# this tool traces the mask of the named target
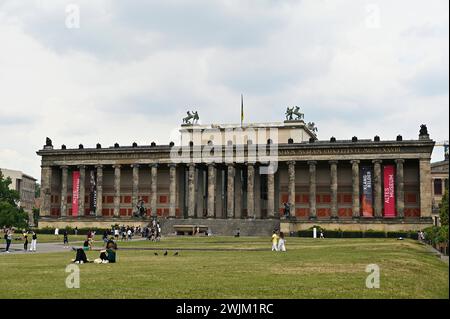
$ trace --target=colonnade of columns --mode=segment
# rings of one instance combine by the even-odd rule
[[[227,175],[226,184],[226,212],[224,218],[241,218],[241,180],[234,180],[242,168],[231,163],[226,166]],[[215,215],[217,188],[216,182],[217,166],[210,162],[207,166],[207,217],[212,219]],[[383,204],[381,160],[373,160],[374,184],[374,217],[381,218]],[[195,186],[196,164],[190,162],[187,166],[187,218],[195,218],[196,201]],[[247,182],[246,197],[247,207],[247,218],[260,217],[255,215],[255,164],[246,162]],[[404,218],[404,160],[398,158],[396,162],[396,203],[397,217]],[[330,169],[330,192],[331,196],[330,209],[332,219],[338,219],[338,160],[328,161]],[[359,160],[351,160],[352,170],[352,218],[360,218],[360,191]],[[317,161],[307,161],[309,168],[309,219],[317,219],[316,200],[316,173]],[[177,164],[169,164],[169,217],[176,218]],[[277,209],[275,205],[275,175],[272,171],[267,176],[267,218],[274,218],[278,216]],[[295,187],[296,161],[287,161],[288,175],[288,199],[291,209],[291,214],[295,216]],[[114,173],[114,190],[113,213],[117,218],[120,214],[121,178],[121,165],[113,165]],[[50,204],[50,185],[52,170],[50,166],[42,166],[42,174],[43,210],[49,210]],[[156,216],[157,208],[157,202],[158,164],[150,164],[151,186],[150,207],[152,216]],[[431,190],[430,164],[429,160],[420,160],[420,195]],[[61,199],[60,210],[61,216],[67,216],[67,196],[68,166],[64,165],[61,168]],[[96,165],[96,182],[97,196],[96,215],[101,216],[102,209],[103,183],[103,165]],[[138,204],[139,184],[139,170],[146,165],[142,164],[132,164],[132,203],[134,208]],[[80,216],[84,215],[85,181],[86,170],[84,165],[79,165],[80,179],[79,199],[78,206]],[[421,196],[420,205],[422,213],[431,210],[431,202],[427,202],[426,196]]]

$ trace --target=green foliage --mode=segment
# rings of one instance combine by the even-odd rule
[[[28,224],[28,214],[22,209],[10,204],[7,202],[0,202],[0,227],[6,226],[7,227],[26,228]]]
[[[33,218],[36,224],[40,217],[40,209],[38,208],[34,208],[32,209],[33,217]]]
[[[20,198],[20,196],[18,192],[9,188],[12,182],[10,178],[9,177],[5,179],[0,170],[0,202],[6,202],[14,206],[16,206],[16,202],[18,202]]]
[[[448,242],[448,225],[443,225],[445,226],[439,227],[435,226],[424,229],[425,236],[425,240],[429,241],[433,245],[444,243]]]
[[[21,208],[17,206],[17,202],[19,201],[20,197],[18,192],[9,188],[11,184],[11,178],[4,178],[2,173],[0,171],[0,227],[6,226],[9,227],[25,228],[28,224],[28,214]]]
[[[448,194],[448,189],[446,189],[444,194],[442,198],[442,201],[440,207],[440,219],[441,225],[447,225],[448,227],[448,218],[449,208],[448,203],[449,205]]]

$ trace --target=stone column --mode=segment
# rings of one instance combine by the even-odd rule
[[[268,172],[267,179],[267,190],[268,194],[267,197],[268,200],[267,205],[267,217],[270,218],[274,218],[275,216],[275,198],[274,177],[274,172]]]
[[[189,163],[191,164],[188,164],[189,169],[188,176],[188,217],[191,218],[195,217],[195,164],[193,163]]]
[[[359,169],[359,165],[360,161],[358,160],[353,160],[351,161],[352,167],[352,218],[356,219],[361,217],[360,216],[360,188]]]
[[[255,211],[254,210],[254,165],[251,163],[247,163],[247,218],[254,218]]]
[[[257,219],[261,219],[262,215],[261,208],[261,176],[259,172],[259,167],[254,167],[255,171],[254,180],[254,218]]]
[[[214,172],[216,184],[215,189],[215,217],[218,218],[223,218],[223,200],[224,178],[223,180],[224,174],[225,176],[224,171],[220,168],[216,168],[215,167]]]
[[[234,199],[235,201],[234,194],[234,187],[235,169],[233,164],[228,164],[227,167],[227,218],[234,218]]]
[[[150,204],[151,212],[151,216],[156,217],[157,215],[157,182],[158,168],[158,164],[155,163],[150,165],[151,169],[151,197]]]
[[[394,162],[396,162],[396,205],[397,217],[400,218],[404,218],[404,168],[403,170],[404,164],[404,160],[402,159],[398,159]]]
[[[315,161],[308,161],[309,167],[310,182],[309,199],[309,206],[310,211],[309,214],[309,219],[313,220],[317,218],[316,205],[316,166],[317,162]]]
[[[119,217],[120,215],[120,198],[121,194],[120,189],[121,169],[121,165],[113,165],[114,171],[114,217]]]
[[[177,178],[176,169],[176,164],[169,164],[169,177],[170,181],[169,190],[169,217],[172,218],[176,218],[176,176]]]
[[[204,216],[205,206],[207,212],[207,197],[206,197],[208,181],[208,169],[204,170],[202,167],[198,167],[195,171],[194,183],[195,187],[194,191],[195,195],[195,204],[196,218],[202,218],[206,216]],[[204,190],[206,186],[206,191]],[[206,206],[205,204],[206,201]],[[206,170],[206,174],[205,173]],[[206,179],[205,176],[206,175]]]
[[[61,166],[62,173],[61,184],[61,198],[60,209],[61,217],[63,217],[67,216],[67,196],[68,176],[68,166],[63,165],[65,166]]]
[[[97,172],[97,178],[96,182],[97,192],[97,199],[96,212],[96,216],[102,216],[102,208],[103,200],[102,202],[103,194],[103,167],[102,165],[98,165],[96,166]]]
[[[50,166],[43,166],[45,165],[41,166],[41,199],[42,203],[40,213],[41,216],[50,216],[51,212],[51,189],[52,171],[52,167]]]
[[[431,183],[432,185],[431,171],[430,160],[429,158],[419,159],[419,165],[420,187],[420,210],[421,218],[431,218],[431,213],[432,209],[431,204],[432,204]]]
[[[331,218],[334,219],[338,219],[337,195],[338,189],[337,167],[337,165],[338,161],[329,161],[330,165],[330,169],[331,191]]]
[[[78,206],[79,204],[78,216],[84,216],[85,214],[85,167],[84,165],[80,165],[78,166],[80,173],[80,178],[79,182],[80,184],[79,193]]]
[[[208,189],[207,210],[207,214],[208,218],[214,218],[215,212],[215,196],[216,188],[215,190],[216,176],[216,169],[214,163],[209,163],[208,166]]]
[[[290,207],[290,211],[292,216],[295,216],[295,161],[289,161],[288,163],[287,161],[288,167],[288,199]]]
[[[242,217],[242,197],[243,193],[242,186],[242,181],[241,177],[242,169],[239,167],[235,167],[234,172],[235,170],[235,193],[234,214],[234,218],[237,219],[241,219]]]
[[[137,208],[139,197],[139,164],[132,164],[131,166],[133,171],[132,176],[133,180],[132,181],[132,211],[135,211]]]
[[[374,168],[374,217],[377,218],[382,218],[382,186],[381,165],[382,160],[373,160]]]

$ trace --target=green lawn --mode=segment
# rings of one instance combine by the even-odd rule
[[[155,244],[149,241],[129,242],[119,242],[118,259],[117,264],[88,264],[80,265],[81,288],[68,290],[65,285],[66,273],[65,268],[74,256],[73,252],[0,255],[0,268],[2,272],[0,279],[0,298],[449,298],[449,267],[418,243],[411,240],[400,241],[393,239],[325,239],[287,238],[287,253],[271,252],[269,238],[243,238],[221,237],[214,238],[172,237]],[[367,274],[364,270],[368,264],[378,264],[381,270],[380,289],[367,289],[365,285]],[[173,256],[173,250],[166,256],[162,256],[162,250],[157,257],[152,250],[119,250],[122,248],[181,248],[179,256]],[[226,251],[182,250],[191,248],[204,249],[241,249]],[[88,252],[88,258],[93,259],[99,255],[97,251]],[[265,251],[246,249],[266,249]]]

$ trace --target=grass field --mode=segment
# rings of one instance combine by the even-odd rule
[[[411,240],[400,241],[393,239],[327,239],[287,238],[288,253],[270,252],[270,241],[266,238],[242,238],[222,237],[210,238],[172,237],[155,244],[149,241],[119,242],[118,259],[117,264],[80,264],[80,289],[69,289],[65,287],[66,267],[74,256],[74,252],[0,255],[0,267],[2,274],[0,278],[0,298],[449,298],[449,270],[447,265],[427,250],[423,245]],[[364,285],[368,274],[364,270],[368,264],[376,264],[381,268],[380,289],[369,289]],[[180,256],[173,256],[173,250],[166,256],[162,256],[162,250],[158,250],[159,255],[155,256],[153,250],[142,250],[142,248],[160,249],[165,248],[180,249]],[[96,258],[99,252],[93,251],[87,253],[90,259]],[[128,250],[124,248],[141,248],[141,250]]]

